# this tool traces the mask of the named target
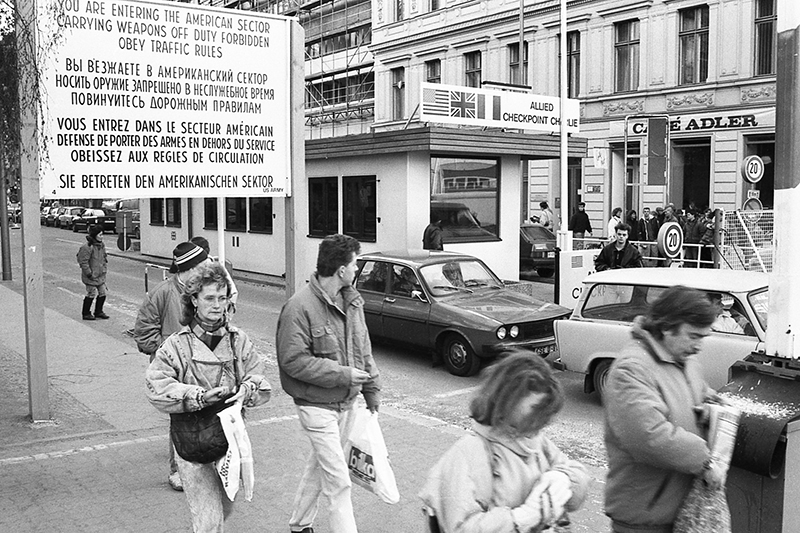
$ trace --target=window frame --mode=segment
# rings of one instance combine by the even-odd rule
[[[238,232],[243,232],[247,231],[248,223],[248,214],[247,210],[248,204],[246,197],[230,197],[225,199],[225,231]],[[234,224],[231,223],[228,213],[232,208],[234,212]],[[238,222],[240,218],[244,218],[242,222]]]
[[[529,60],[529,44],[527,41],[523,41],[523,47],[522,76],[520,81],[519,70],[519,42],[510,43],[507,47],[509,58],[509,83],[517,85],[527,85]]]
[[[165,218],[164,225],[168,227],[182,227],[182,198],[166,198],[164,203],[165,207]]]
[[[247,202],[248,220],[249,233],[269,234],[273,234],[274,206],[273,197],[249,197]],[[265,202],[264,222],[263,227],[258,227],[258,221],[255,215],[258,212],[254,202],[261,202]]]
[[[377,177],[373,175],[361,175],[357,176],[342,176],[342,206],[343,224],[342,233],[353,237],[362,242],[377,242]],[[360,201],[362,195],[361,191],[366,187],[372,189],[371,197],[373,206],[360,204],[352,211],[363,216],[353,218],[355,229],[349,228],[348,219],[349,212],[347,204],[350,197],[349,187],[356,186],[356,193]]]
[[[338,233],[338,222],[339,214],[338,199],[339,193],[338,176],[332,176],[328,177],[312,177],[308,178],[309,224],[308,236],[321,238]],[[327,209],[323,221],[323,227],[320,229],[315,229],[313,219],[316,213],[314,204],[316,199],[314,190],[317,183],[322,186],[323,198],[319,201],[322,203],[322,207]],[[334,191],[334,199],[329,198],[329,191]],[[331,212],[331,201],[335,207],[335,211]]]
[[[697,5],[679,11],[679,25],[678,84],[682,86],[699,84],[707,82],[708,78],[709,44],[709,36],[710,18],[708,5]],[[686,28],[688,22],[696,22],[695,26]],[[691,58],[687,60],[687,54],[691,54]],[[690,13],[693,17],[689,18]]]
[[[398,67],[391,69],[392,83],[392,116],[393,120],[403,120],[405,117],[405,67]]]
[[[580,93],[580,31],[576,30],[567,33],[567,98],[578,98]]]
[[[464,53],[464,64],[465,86],[476,88],[480,88],[482,84],[482,52],[479,50]]]
[[[615,39],[614,67],[615,69],[615,92],[617,93],[637,91],[639,87],[640,65],[641,60],[640,51],[641,39],[640,28],[640,19],[630,19],[628,20],[619,22],[614,25]],[[628,26],[632,31],[627,31],[631,35],[624,39],[620,37],[621,29]],[[626,65],[620,64],[623,62],[620,56],[625,53],[630,53],[630,56],[624,58]],[[624,66],[625,73],[621,70]]]
[[[777,69],[777,4],[776,0],[756,0],[754,3],[754,53],[753,76],[765,76],[776,75]],[[766,15],[762,13],[762,6],[769,2],[772,9],[771,13]],[[768,45],[769,49],[768,58],[761,58],[764,54],[764,49]],[[769,37],[768,43],[764,42],[765,35]],[[763,66],[769,62],[769,67]],[[766,29],[763,33],[759,30]]]
[[[157,226],[165,226],[164,203],[164,198],[150,198],[150,225]]]
[[[218,226],[217,219],[217,198],[210,198],[203,198],[204,220],[204,229],[209,230],[216,230]]]
[[[425,62],[425,66],[426,82],[430,83],[434,83],[441,84],[441,59],[436,59],[430,60]]]

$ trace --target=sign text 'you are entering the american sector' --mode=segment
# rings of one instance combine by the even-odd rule
[[[526,92],[485,89],[422,82],[421,87],[420,120],[433,122],[556,132],[560,131],[560,98],[534,94]],[[569,98],[565,104],[566,124],[568,133],[579,133],[579,101]]]
[[[43,65],[44,135],[47,152],[41,163],[41,196],[53,198],[288,196],[291,161],[289,100],[290,25],[294,19],[264,14],[160,2],[120,0],[49,0],[41,3],[42,42],[57,42]]]

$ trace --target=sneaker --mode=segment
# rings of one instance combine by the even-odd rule
[[[100,319],[108,319],[111,317],[105,313],[101,311],[102,312],[97,312],[94,314],[95,318]]]
[[[86,314],[82,316],[83,320],[89,320],[93,321],[95,320],[95,316],[91,314]]]
[[[170,486],[173,490],[178,491],[184,491],[182,481],[178,472],[173,472],[175,473],[170,474],[168,480]]]

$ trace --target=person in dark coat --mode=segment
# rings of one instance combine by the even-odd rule
[[[610,269],[643,267],[642,258],[638,249],[628,242],[628,237],[631,227],[625,223],[619,223],[615,229],[615,240],[604,247],[595,260],[595,268],[597,272]]]
[[[86,295],[83,301],[82,314],[83,320],[106,319],[110,318],[103,309],[107,293],[106,281],[107,267],[107,255],[105,245],[102,238],[103,231],[101,225],[95,225],[88,228],[87,242],[80,247],[76,257],[81,270],[81,279],[86,288]],[[97,299],[93,315],[91,308],[96,297]]]
[[[443,250],[442,227],[441,228],[442,220],[437,214],[431,214],[430,223],[424,230],[423,239],[423,249],[430,250]]]
[[[586,233],[592,234],[592,229],[589,217],[588,216],[585,211],[585,202],[579,202],[577,205],[577,209],[570,219],[568,226],[568,230],[573,232],[574,247],[577,250],[585,248],[583,238],[584,240]]]

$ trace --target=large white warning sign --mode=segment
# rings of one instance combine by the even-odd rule
[[[40,132],[47,152],[41,163],[41,196],[55,198],[287,196],[291,169],[290,142],[290,25],[295,19],[245,11],[220,9],[177,3],[119,0],[65,0],[59,4],[52,0],[41,2],[42,43],[56,43],[43,65],[44,127]]]

